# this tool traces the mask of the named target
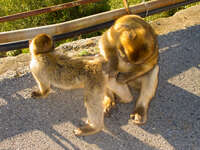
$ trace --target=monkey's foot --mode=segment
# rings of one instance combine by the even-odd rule
[[[101,129],[97,129],[88,124],[84,126],[74,130],[74,134],[77,136],[86,136],[94,134],[100,131],[101,131]]]
[[[110,98],[106,96],[105,97],[103,103],[104,110],[104,114],[105,116],[109,116],[110,110],[115,106],[115,102]]]
[[[42,97],[42,95],[40,91],[33,91],[31,94],[32,99],[33,98],[37,98]]]
[[[35,91],[32,92],[31,95],[32,98],[41,98],[42,97],[43,98],[47,96],[50,91],[48,88],[45,92],[41,93],[39,90]]]
[[[147,119],[147,110],[146,112],[144,107],[139,107],[137,108],[136,108],[134,112],[130,115],[130,117],[133,121],[135,124],[141,125],[146,123]]]

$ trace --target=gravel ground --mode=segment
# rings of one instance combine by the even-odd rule
[[[129,119],[129,114],[133,111],[134,103],[126,104],[118,104],[112,111],[111,116],[105,119],[106,130],[92,136],[84,137],[76,137],[73,133],[73,129],[82,124],[86,116],[86,114],[83,103],[83,90],[74,90],[64,91],[54,88],[52,93],[45,99],[34,99],[30,98],[30,94],[36,84],[27,67],[30,55],[23,55],[13,58],[10,57],[0,60],[0,150],[134,150],[200,150],[200,54],[200,6],[196,6],[183,11],[168,19],[155,21],[153,25],[157,30],[159,34],[160,58],[160,70],[158,91],[150,107],[148,122],[142,126],[138,126],[132,123]],[[68,49],[67,55],[72,55],[71,51],[79,56],[81,50],[91,48],[91,54],[96,53],[96,43],[98,37],[92,39],[80,41],[60,46],[58,49]],[[177,17],[177,24],[182,24],[182,26],[174,26]],[[168,22],[169,30],[165,30],[167,26],[166,22]],[[187,17],[189,12],[192,17]]]

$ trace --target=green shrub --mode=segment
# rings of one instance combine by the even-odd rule
[[[11,21],[5,22],[0,24],[0,32],[14,30],[27,28],[46,25],[58,23],[78,18],[86,16],[108,10],[110,9],[109,5],[107,4],[107,0],[102,0],[102,1],[95,3],[88,4],[84,5],[57,11],[56,12],[48,13],[43,14],[26,18],[13,21]],[[38,1],[30,0],[0,0],[0,16],[5,16],[22,12],[27,11],[38,9],[46,7],[64,3],[73,1],[71,0],[36,0]]]
[[[26,48],[21,50],[23,54],[24,53],[29,53],[29,48]]]
[[[56,11],[57,12],[47,13],[43,14],[26,18],[13,21],[3,22],[5,23],[0,23],[0,32],[15,30],[19,29],[23,29],[32,27],[36,27],[46,25],[58,23],[86,16],[94,14],[101,12],[124,7],[123,2],[123,0],[101,0],[100,2],[83,5],[72,8]],[[74,0],[19,0],[0,0],[0,17],[2,16],[6,16],[22,12],[27,11],[38,9],[55,5],[73,1]],[[182,9],[189,7],[193,5],[200,4],[200,2],[198,2],[193,4],[181,7],[176,9],[172,9],[168,11],[148,17],[145,19],[148,21],[154,20],[154,19],[162,17],[167,17],[172,15],[179,10]],[[104,30],[84,35],[74,38],[72,38],[58,42],[56,42],[56,46],[57,46],[61,43],[72,41],[77,39],[95,36],[101,35]],[[129,4],[130,5],[134,5],[143,2],[144,0],[132,0],[128,0]],[[10,53],[11,52],[6,53],[9,55],[13,55],[17,54],[22,51],[23,53],[27,53],[29,49],[22,49],[22,50],[15,52],[17,51]],[[3,56],[6,54],[1,52],[0,55]],[[146,2],[150,0],[145,0]]]
[[[15,56],[23,52],[21,51],[23,50],[14,50],[6,52],[6,55],[9,56]]]
[[[96,3],[92,3],[67,9],[56,11],[57,12],[48,13],[17,20],[0,23],[0,32],[22,29],[41,26],[58,23],[74,19],[79,18],[90,15],[105,11],[110,10],[110,6],[108,4],[107,0],[100,0],[102,1]],[[30,0],[0,0],[0,17],[2,16],[6,16],[22,12],[38,9],[51,6],[68,2],[70,2],[73,0],[36,0],[38,1]],[[67,41],[72,41],[78,38],[69,38],[71,39],[64,40],[56,43],[57,47],[60,43],[64,43]],[[100,34],[100,32],[96,32],[98,33],[87,34],[89,35],[83,35],[83,37],[88,37],[95,36]],[[13,55],[17,54],[17,52],[8,52],[7,55]],[[22,49],[23,54],[29,51],[26,49]],[[6,54],[1,52],[2,56]]]
[[[81,50],[83,51],[79,51],[81,52],[77,55],[80,56],[87,56],[91,54],[86,50]]]
[[[101,0],[100,2],[92,3],[71,8],[57,11],[56,12],[48,13],[43,14],[26,18],[13,21],[3,22],[5,23],[0,23],[0,32],[27,28],[46,25],[58,23],[78,18],[94,14],[101,12],[124,7],[123,4],[123,0]],[[73,1],[74,0],[19,0],[0,0],[0,17],[18,13],[42,8],[55,5]],[[181,9],[183,9],[193,5],[200,4],[200,2],[196,3],[181,7],[176,9],[172,9],[169,11],[154,16],[153,19],[157,18],[158,17],[165,17],[173,15],[176,12]],[[134,5],[145,1],[146,2],[150,0],[128,0],[129,4],[130,5]],[[94,35],[97,35],[102,32],[98,32],[100,33],[95,33]],[[149,20],[151,20],[151,17],[149,17]],[[92,36],[94,34],[90,35],[88,36]]]

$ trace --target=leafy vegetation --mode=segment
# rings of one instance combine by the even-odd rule
[[[55,12],[43,14],[13,21],[3,22],[5,23],[0,23],[0,32],[2,32],[14,30],[40,26],[58,23],[86,16],[94,14],[101,12],[124,7],[123,4],[123,0],[101,0],[100,2],[83,5],[72,8],[61,10]],[[22,12],[27,11],[38,9],[55,5],[73,1],[74,0],[19,0],[0,0],[0,17],[2,16],[6,16]],[[180,9],[183,9],[188,7],[192,5],[188,5],[177,9],[173,9],[169,11],[154,15],[146,18],[147,21],[157,19],[155,18],[163,17],[167,17],[172,15],[177,11]],[[76,38],[70,39],[65,40],[57,43],[56,45],[66,42],[81,38],[83,38],[100,35],[104,30],[81,36]],[[128,0],[130,6],[131,5],[138,4],[138,3],[150,1],[148,0]],[[20,52],[28,52],[28,50],[27,49],[23,49],[18,52],[11,52],[5,53],[11,55],[15,55],[19,53]],[[194,5],[196,4],[191,4]]]
[[[110,8],[108,4],[107,5],[107,0],[102,0],[102,1],[95,3],[91,3],[89,4],[76,7],[57,11],[56,12],[48,13],[43,14],[35,16],[8,22],[2,23],[0,25],[0,32],[27,28],[46,25],[58,23],[74,19],[93,14],[109,10]],[[68,2],[71,2],[72,0],[24,0],[1,0],[0,3],[0,16],[5,16],[22,12],[38,9],[51,6],[60,4]]]
[[[91,3],[89,4],[76,7],[57,11],[56,12],[48,13],[43,14],[26,18],[13,21],[3,22],[5,23],[0,23],[0,32],[22,29],[41,26],[46,25],[58,23],[82,17],[94,14],[101,12],[110,10],[110,6],[108,4],[107,0],[102,0],[99,2],[95,3]],[[69,2],[73,1],[71,0],[37,0],[39,1],[33,0],[0,0],[0,17],[2,16],[6,16],[22,12],[38,9],[51,6]],[[56,44],[63,43],[67,41],[71,41],[78,38],[73,38],[75,39],[70,39],[59,42]],[[100,34],[98,31],[97,33],[93,33],[88,35],[89,36],[95,36]],[[11,55],[15,55],[17,53],[8,52],[7,54]],[[23,52],[27,52],[27,49],[23,50],[21,51]],[[6,54],[2,52],[1,56],[3,56]],[[82,37],[77,37],[80,38]]]
[[[87,50],[83,50],[77,55],[80,56],[88,56],[90,54]]]

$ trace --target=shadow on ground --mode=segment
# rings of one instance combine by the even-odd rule
[[[160,78],[158,90],[156,96],[151,104],[148,123],[139,127],[133,124],[129,119],[129,115],[133,110],[133,103],[129,104],[119,104],[112,112],[111,116],[105,119],[105,124],[109,131],[102,132],[93,136],[78,138],[90,144],[94,144],[101,149],[105,150],[110,149],[130,150],[135,148],[140,150],[145,149],[160,149],[159,146],[155,146],[154,142],[148,141],[141,137],[137,131],[132,132],[133,129],[141,128],[144,131],[140,133],[150,133],[145,136],[152,135],[160,135],[172,148],[177,149],[186,150],[198,148],[200,147],[200,95],[200,85],[196,84],[192,85],[192,89],[186,89],[176,85],[174,81],[181,85],[187,78],[193,80],[191,76],[187,76],[187,72],[194,71],[191,75],[197,73],[198,83],[200,78],[199,70],[200,64],[200,26],[194,26],[187,29],[167,34],[159,37],[160,53]],[[34,130],[38,130],[43,132],[52,140],[65,150],[70,149],[61,140],[67,142],[71,149],[79,150],[82,145],[78,143],[76,144],[72,141],[75,137],[71,139],[56,130],[53,125],[70,122],[74,127],[67,126],[62,130],[68,134],[72,134],[74,128],[82,123],[81,118],[85,117],[85,111],[83,103],[83,94],[82,90],[62,91],[55,89],[56,93],[51,94],[46,100],[35,100],[30,98],[31,87],[35,86],[35,82],[30,74],[27,74],[22,77],[9,79],[0,80],[0,99],[6,104],[0,103],[0,143],[4,140],[26,132],[30,132]],[[88,145],[88,149],[96,149],[89,147]]]

